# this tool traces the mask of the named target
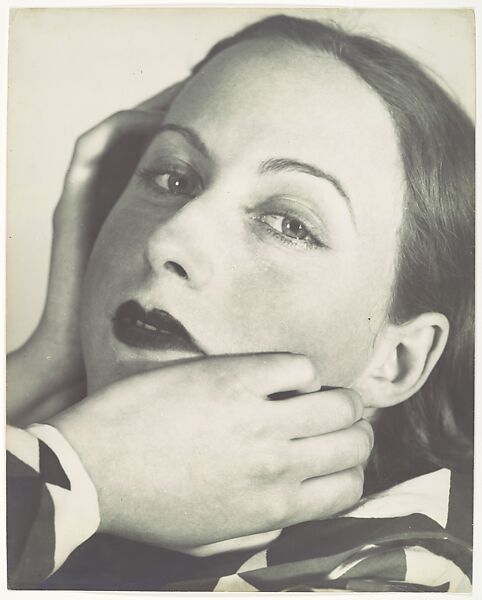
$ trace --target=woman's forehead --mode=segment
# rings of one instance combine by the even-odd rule
[[[189,81],[175,102],[173,108],[191,99],[195,103],[206,102],[214,108],[232,112],[239,112],[244,108],[262,110],[271,107],[283,107],[284,112],[289,111],[292,103],[296,102],[296,108],[309,104],[314,109],[313,100],[323,101],[328,104],[336,99],[338,111],[357,108],[362,110],[378,108],[378,119],[389,119],[389,115],[377,93],[347,65],[333,56],[323,52],[279,40],[268,39],[246,41],[230,47],[216,55],[209,61]]]
[[[380,97],[347,66],[332,56],[272,40],[257,40],[238,44],[222,52],[209,61],[187,84],[173,104],[167,116],[169,121],[184,124],[188,121],[204,129],[207,136],[213,133],[213,142],[219,139],[219,129],[223,134],[223,140],[241,142],[243,137],[259,144],[276,134],[276,141],[292,144],[297,140],[314,145],[319,141],[331,143],[333,152],[338,147],[347,149],[362,146],[368,152],[375,140],[383,140],[384,152],[398,152],[396,134],[389,113]]]

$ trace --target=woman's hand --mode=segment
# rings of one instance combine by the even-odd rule
[[[354,504],[361,496],[363,485],[363,464],[368,458],[373,444],[370,424],[362,420],[363,403],[355,392],[344,390],[316,392],[320,385],[311,362],[303,356],[286,353],[213,357],[167,366],[119,381],[50,419],[50,423],[60,430],[80,456],[98,491],[101,519],[101,530],[137,540],[178,549],[271,530],[304,521],[328,517]],[[268,395],[297,389],[302,395],[281,400],[268,400]]]
[[[82,135],[76,142],[72,159],[66,175],[62,194],[54,213],[53,226],[53,237],[47,297],[42,317],[34,333],[24,346],[10,355],[8,362],[9,393],[8,398],[8,417],[11,422],[20,423],[29,422],[30,413],[43,416],[38,404],[48,396],[56,395],[56,406],[49,408],[48,415],[73,401],[76,395],[71,393],[74,383],[82,393],[83,386],[79,384],[84,375],[79,330],[80,291],[89,256],[100,227],[128,181],[146,144],[160,125],[170,104],[182,86],[182,82],[171,87],[132,110],[123,111],[113,115]],[[58,391],[68,387],[68,395]]]

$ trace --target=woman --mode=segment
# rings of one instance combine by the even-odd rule
[[[23,389],[12,409],[13,421],[47,420],[79,456],[98,496],[101,531],[164,547],[137,545],[112,538],[88,541],[44,587],[217,590],[321,588],[376,589],[467,589],[471,560],[463,521],[453,516],[468,509],[471,466],[473,287],[473,125],[460,108],[409,58],[389,46],[315,22],[279,16],[266,19],[217,44],[186,81],[146,106],[167,109],[162,114],[143,110],[115,117],[79,142],[55,218],[58,235],[46,308],[39,332],[22,359],[50,342],[63,375],[77,373],[81,359],[76,320],[79,315],[88,396],[69,410],[56,412]],[[129,460],[143,432],[143,456],[165,459],[149,492],[164,518],[143,517],[129,491],[139,484],[139,462]],[[126,132],[139,135],[141,151],[134,158],[131,138],[124,177],[114,192],[104,181]],[[399,499],[421,494],[428,486],[445,499],[442,518],[434,516],[433,506],[400,508]],[[364,502],[353,509],[361,493],[360,465],[365,467]],[[79,276],[95,238],[80,296]],[[281,528],[271,536],[228,540]],[[414,576],[413,561],[433,566]],[[74,212],[89,230],[75,228]],[[67,251],[76,269],[63,267]],[[49,436],[47,425],[29,432]],[[102,436],[88,435],[102,423]],[[49,378],[50,395],[60,384]],[[454,506],[460,489],[467,495]]]

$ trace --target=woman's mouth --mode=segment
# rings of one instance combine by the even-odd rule
[[[132,299],[119,306],[113,319],[113,331],[116,338],[121,342],[129,346],[149,350],[168,350],[186,352],[198,354],[205,354],[181,323],[166,311],[158,309],[146,310],[137,302]]]

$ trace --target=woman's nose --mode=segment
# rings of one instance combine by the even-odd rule
[[[187,203],[174,214],[157,225],[149,237],[146,246],[145,256],[151,270],[159,276],[165,276],[172,277],[192,287],[198,288],[207,284],[213,275],[214,265],[217,255],[215,230],[216,226],[211,217],[192,205]]]

